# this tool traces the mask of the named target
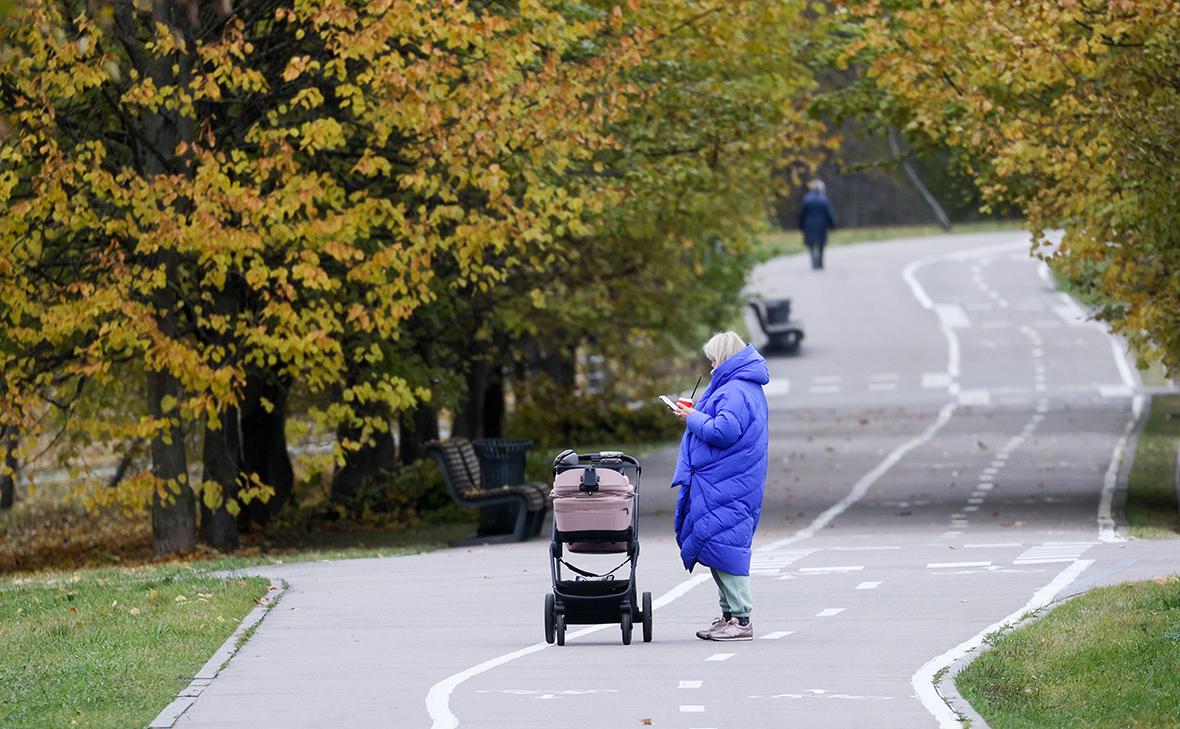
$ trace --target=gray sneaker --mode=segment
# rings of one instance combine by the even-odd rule
[[[726,619],[722,617],[716,617],[713,621],[710,627],[696,632],[697,637],[703,640],[709,640],[711,633],[727,623]]]
[[[734,618],[710,631],[707,639],[714,641],[740,641],[753,639],[753,633],[752,622],[749,622],[744,626],[740,624],[736,618]]]

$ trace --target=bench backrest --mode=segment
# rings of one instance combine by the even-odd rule
[[[452,438],[431,444],[431,449],[443,470],[444,479],[457,495],[463,495],[481,488],[481,477],[478,458],[469,440],[465,438]]]

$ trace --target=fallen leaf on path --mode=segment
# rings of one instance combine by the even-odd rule
[[[654,724],[650,718],[645,718],[640,720],[640,723],[643,725],[650,726]]]

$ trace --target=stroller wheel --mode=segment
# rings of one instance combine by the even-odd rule
[[[554,643],[555,639],[555,616],[556,612],[555,607],[555,599],[553,594],[550,593],[545,596],[545,611],[544,616],[545,638],[546,642],[550,644]]]
[[[632,615],[630,609],[622,610],[621,618],[622,641],[624,645],[630,645],[632,641],[632,630],[633,626]]]
[[[642,633],[644,642],[651,642],[653,626],[652,600],[650,591],[642,593]]]
[[[559,646],[565,646],[565,637],[566,625],[564,615],[560,613],[558,613],[555,618],[555,634],[556,644]]]

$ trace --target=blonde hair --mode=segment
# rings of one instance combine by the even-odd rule
[[[826,193],[826,185],[822,180],[818,179],[812,179],[808,184],[809,190],[816,191],[822,193]]]
[[[717,366],[744,349],[746,345],[739,335],[732,331],[727,331],[714,334],[703,347],[703,352],[709,360]]]

